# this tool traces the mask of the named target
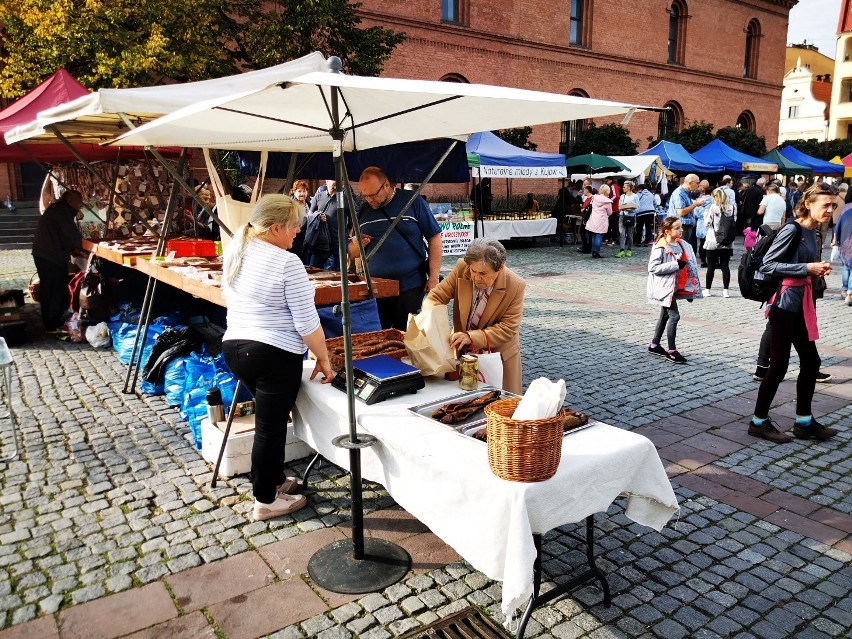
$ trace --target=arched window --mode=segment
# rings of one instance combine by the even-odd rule
[[[748,110],[741,113],[738,117],[736,123],[736,128],[747,130],[752,132],[756,132],[756,122],[753,113]]]
[[[448,73],[441,77],[440,81],[446,82],[465,83],[470,83],[468,79],[462,75],[457,73]]]
[[[589,42],[590,27],[592,12],[592,4],[593,0],[570,0],[569,44],[574,46],[589,47]]]
[[[577,141],[579,136],[586,126],[586,119],[579,119],[581,120],[564,121],[561,125],[559,152],[566,155],[570,154]],[[582,89],[574,88],[567,95],[586,98],[590,97],[587,92]]]
[[[743,77],[750,78],[757,78],[757,73],[759,50],[759,42],[761,35],[761,28],[758,19],[752,19],[748,24],[746,31],[744,63],[743,70]]]
[[[665,110],[661,111],[658,120],[658,139],[665,139],[671,134],[679,131],[683,128],[684,118],[682,107],[676,101],[669,101],[664,106]]]
[[[668,64],[684,65],[684,59],[686,30],[687,8],[684,0],[674,0],[669,9]]]

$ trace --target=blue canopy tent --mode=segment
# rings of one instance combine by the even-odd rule
[[[777,173],[778,165],[772,162],[745,154],[729,146],[719,139],[715,139],[691,155],[701,162],[710,165],[720,165],[727,171],[735,173]]]
[[[666,141],[660,141],[658,144],[638,154],[641,155],[658,155],[666,168],[673,171],[684,172],[707,173],[719,173],[725,171],[720,165],[709,165],[702,162],[690,155],[681,145]]]
[[[384,169],[390,180],[396,183],[421,183],[452,141],[445,139],[402,143],[346,153],[344,157],[348,175],[357,180],[363,170],[370,166],[378,166]],[[296,154],[293,177],[301,179],[333,179],[335,174],[332,155],[328,153],[306,154]],[[431,183],[464,183],[469,181],[467,156],[461,144],[457,144],[431,178]],[[291,153],[271,152],[268,159],[266,177],[287,178],[291,159]],[[260,163],[260,151],[238,152],[238,168],[242,175],[257,175]]]
[[[798,164],[812,168],[814,174],[823,175],[843,175],[845,170],[844,165],[825,161],[808,155],[791,146],[781,148],[780,153],[787,158]]]
[[[474,176],[497,178],[563,178],[567,176],[564,154],[538,152],[520,148],[512,145],[490,132],[472,133],[467,142],[466,147],[468,162]]]

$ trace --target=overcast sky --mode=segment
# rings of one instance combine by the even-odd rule
[[[806,40],[809,44],[815,44],[821,53],[834,59],[836,50],[836,33],[841,3],[841,0],[799,0],[798,4],[790,11],[787,44],[799,44]]]

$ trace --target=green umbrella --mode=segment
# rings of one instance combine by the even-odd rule
[[[596,173],[629,171],[629,168],[619,161],[609,156],[601,154],[591,153],[573,157],[566,158],[566,166],[570,169],[574,169],[573,173]]]
[[[812,169],[794,162],[787,158],[776,149],[763,156],[764,160],[774,163],[778,165],[777,173],[785,175],[809,175],[813,173]]]

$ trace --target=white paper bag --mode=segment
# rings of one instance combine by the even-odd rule
[[[500,353],[493,352],[481,353],[477,355],[479,371],[479,381],[486,385],[501,389],[503,388],[503,365]]]
[[[564,380],[560,379],[556,382],[552,382],[546,378],[540,377],[531,383],[515,410],[512,419],[517,420],[532,420],[543,419],[555,416],[562,405],[566,396],[566,386]]]
[[[406,333],[404,339],[405,346],[412,363],[424,376],[441,375],[456,369],[456,361],[450,343],[450,328],[447,309],[447,305],[436,305],[423,310],[418,315],[410,314]]]

